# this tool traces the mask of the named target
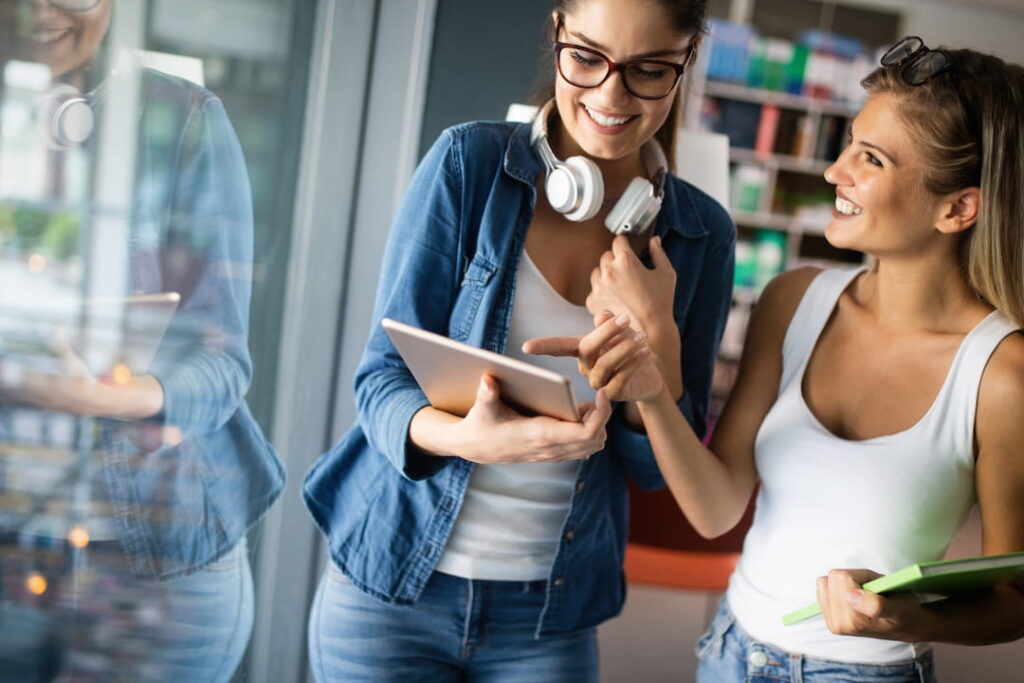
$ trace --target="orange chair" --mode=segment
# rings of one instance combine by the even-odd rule
[[[630,539],[626,549],[625,570],[628,581],[680,589],[724,592],[739,555],[744,537],[754,517],[752,503],[738,525],[728,533],[716,539],[705,539],[698,534],[684,517],[667,489],[652,492],[641,490],[630,484]]]

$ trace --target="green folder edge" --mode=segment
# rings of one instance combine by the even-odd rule
[[[882,593],[905,584],[910,581],[921,578],[925,575],[921,572],[921,566],[932,566],[963,561],[970,558],[959,558],[943,561],[922,563],[909,566],[890,574],[874,579],[862,585],[862,589],[877,593]],[[783,625],[788,626],[821,614],[820,604],[816,602],[782,616]],[[1006,553],[1005,556],[1019,556],[1024,557],[1024,552]]]

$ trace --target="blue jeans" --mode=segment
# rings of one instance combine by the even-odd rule
[[[48,600],[11,600],[0,604],[0,617],[6,628],[0,634],[0,648],[8,659],[0,669],[0,683],[50,680],[55,674],[62,683],[87,683],[116,680],[137,683],[228,683],[246,650],[253,622],[253,583],[244,539],[224,556],[201,571],[178,579],[163,581],[133,577],[127,570],[124,552],[116,541],[91,544],[86,554],[71,562],[64,577],[53,576],[53,585],[47,591]],[[0,567],[20,572],[18,548],[7,546],[0,550]]]
[[[321,683],[341,681],[427,681],[434,683],[453,681],[564,683],[597,681],[597,655],[596,628],[589,628],[553,636],[534,637],[545,596],[547,581],[522,582],[469,580],[436,572],[432,574],[419,600],[411,606],[388,605],[360,591],[329,562],[314,600],[309,623],[309,653],[314,677]]]
[[[884,665],[846,663],[806,657],[800,654],[783,651],[755,640],[740,628],[723,597],[711,624],[699,640],[696,648],[698,660],[697,683],[778,683],[783,680],[793,683],[935,683],[932,652],[928,651],[916,659]]]

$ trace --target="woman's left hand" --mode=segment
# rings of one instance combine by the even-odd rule
[[[641,262],[625,236],[619,235],[613,240],[612,249],[603,254],[598,265],[591,273],[591,291],[585,304],[592,315],[598,315],[605,310],[617,315],[627,314],[641,330],[650,334],[652,325],[658,320],[670,325],[674,324],[672,315],[676,278],[675,270],[661,246],[660,238],[652,237],[648,243],[653,266],[651,270]]]
[[[832,569],[828,575],[817,578],[817,599],[829,630],[834,634],[863,636],[894,640],[916,640],[915,626],[924,611],[919,600],[913,593],[896,593],[883,596],[860,588],[863,584],[883,575],[865,569]]]
[[[673,313],[676,273],[668,257],[661,246],[660,238],[653,236],[648,244],[654,268],[648,269],[635,254],[626,237],[620,235],[613,240],[612,249],[602,255],[599,266],[591,273],[592,290],[586,301],[588,310],[594,315],[628,316],[638,330],[646,334],[648,345],[656,358],[668,389],[674,400],[678,401],[683,394],[680,332],[676,325]]]
[[[92,374],[82,359],[64,339],[57,339],[52,346],[56,368],[46,372],[9,365],[5,368],[0,360],[0,399],[45,410],[89,417],[144,418],[157,414],[163,407],[164,396],[161,384],[152,375],[133,376],[129,373],[101,379]]]

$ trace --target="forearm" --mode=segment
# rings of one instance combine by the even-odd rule
[[[667,391],[663,389],[659,395],[650,401],[639,402],[638,407],[659,466],[666,482],[680,508],[697,531],[706,538],[713,538],[727,532],[737,524],[746,509],[753,487],[753,476],[734,472],[699,440]]]
[[[102,391],[106,393],[101,415],[107,417],[122,419],[145,419],[155,416],[163,409],[164,401],[164,392],[159,382],[149,374],[130,378],[126,383],[102,384]]]
[[[670,394],[674,402],[678,402],[682,398],[683,390],[681,359],[681,343],[679,331],[675,324],[670,312],[660,316],[653,312],[645,312],[638,315],[637,325],[647,336],[646,342],[657,361]]]
[[[458,430],[454,427],[461,419],[449,413],[428,406],[418,411],[413,417],[409,427],[409,442],[424,454],[443,457],[458,456],[462,449],[462,444],[458,437]]]
[[[1024,593],[1009,586],[997,586],[991,590],[958,597],[954,597],[922,605],[921,619],[901,640],[916,642],[942,642],[973,646],[1013,641],[1024,637]]]
[[[668,322],[651,312],[639,314],[637,325],[647,336],[646,342],[656,360],[670,395],[676,403],[682,398],[683,392],[681,361],[681,345],[679,333],[670,315]],[[629,428],[642,433],[646,430],[639,408],[633,401],[625,405],[623,416],[625,423]]]

